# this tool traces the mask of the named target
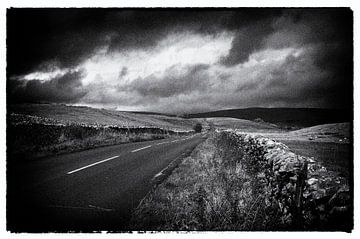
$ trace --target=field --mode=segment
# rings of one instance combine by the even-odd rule
[[[185,119],[173,116],[169,116],[155,113],[151,114],[115,111],[115,110],[98,109],[89,107],[75,106],[69,106],[61,104],[19,104],[17,105],[9,105],[7,110],[9,114],[13,113],[17,114],[34,116],[51,119],[62,124],[79,124],[99,126],[108,126],[129,127],[133,128],[142,127],[154,127],[177,131],[190,131],[197,120]]]
[[[294,152],[298,154],[310,157],[314,157],[314,159],[324,164],[327,168],[344,176],[348,179],[351,175],[352,169],[352,149],[351,123],[339,123],[335,124],[327,124],[309,127],[298,130],[287,132],[276,133],[270,132],[261,134],[284,143]]]
[[[275,124],[280,128],[292,130],[317,125],[333,123],[350,122],[352,118],[352,113],[350,109],[344,109],[342,110],[334,109],[304,108],[247,108],[243,109],[234,109],[192,114],[185,115],[188,118],[200,118],[223,117],[228,117],[255,121],[257,119],[268,123]]]
[[[245,132],[283,132],[284,130],[279,128],[277,125],[264,122],[264,121],[257,120],[259,121],[253,121],[249,120],[241,119],[226,117],[214,117],[210,118],[193,118],[195,119],[202,122],[202,123],[205,127],[212,128],[216,128],[225,129],[230,128],[235,129],[239,129]]]
[[[124,143],[158,139],[162,139],[167,137],[192,133],[192,127],[196,124],[197,120],[189,120],[171,116],[152,114],[122,112],[84,107],[79,107],[54,104],[28,104],[26,105],[12,105],[8,107],[7,122],[7,155],[13,159],[30,159],[54,154],[72,152],[102,146]]]

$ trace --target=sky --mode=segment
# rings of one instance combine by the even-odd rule
[[[146,111],[181,114],[236,108],[265,107],[352,108],[353,96],[353,12],[348,8],[304,8],[298,9],[268,8],[187,9],[13,9],[7,9],[7,103],[61,103],[119,110]]]

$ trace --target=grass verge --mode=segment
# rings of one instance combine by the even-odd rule
[[[253,230],[281,229],[277,207],[266,207],[260,184],[253,175],[257,174],[250,165],[245,164],[252,160],[244,160],[244,155],[239,147],[234,147],[237,143],[213,135],[195,149],[189,157],[185,158],[182,162],[165,181],[152,190],[137,208],[134,213],[130,224],[132,229],[137,230]]]

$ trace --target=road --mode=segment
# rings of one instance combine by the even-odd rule
[[[116,231],[131,230],[127,225],[130,219],[132,210],[138,205],[140,201],[153,186],[153,179],[174,160],[191,152],[204,138],[200,134],[189,137],[183,137],[110,146],[40,159],[35,161],[12,164],[9,158],[7,165],[7,228],[11,231],[34,232],[57,231],[90,231],[99,230]]]

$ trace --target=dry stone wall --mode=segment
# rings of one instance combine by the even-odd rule
[[[300,156],[292,152],[285,144],[257,135],[245,134],[239,131],[233,130],[217,131],[236,141],[238,146],[242,148],[245,154],[244,159],[247,165],[254,168],[254,175],[262,186],[265,199],[266,206],[278,208],[284,228],[298,230],[349,230],[352,226],[352,202],[349,187],[345,179],[339,176],[334,172],[329,171],[323,166],[312,158]]]

